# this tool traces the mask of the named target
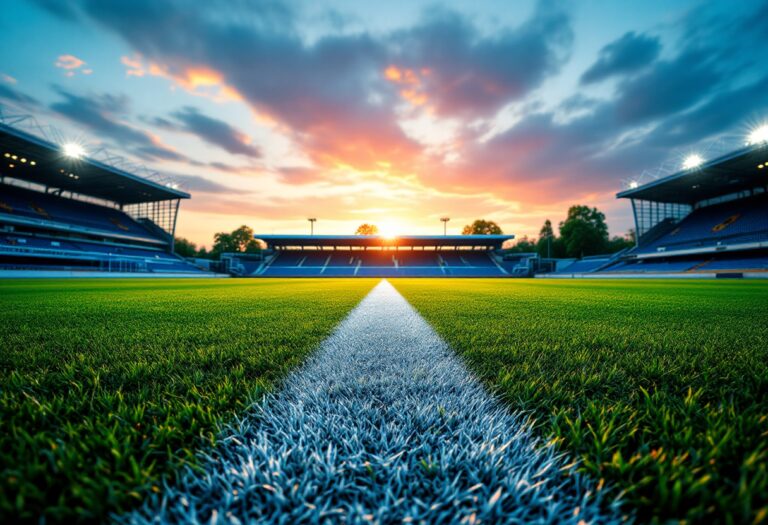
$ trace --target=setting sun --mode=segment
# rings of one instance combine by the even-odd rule
[[[379,233],[382,237],[389,238],[393,238],[397,237],[407,230],[406,226],[399,221],[395,219],[386,219],[388,220],[379,221],[377,222]]]

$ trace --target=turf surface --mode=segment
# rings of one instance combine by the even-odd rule
[[[193,460],[200,447],[214,442],[218,429],[251,401],[272,388],[285,372],[302,361],[378,280],[136,280],[0,281],[0,463],[0,522],[37,521],[42,515],[48,522],[101,521],[111,512],[126,510],[140,503],[149,491],[158,491],[164,475]]]
[[[575,473],[554,447],[544,447],[524,418],[512,413],[491,397],[427,323],[388,282],[381,282],[348,316],[303,367],[288,376],[279,391],[253,407],[238,424],[225,429],[218,446],[200,462],[198,471],[187,469],[160,495],[151,497],[140,512],[120,517],[116,525],[149,525],[187,523],[354,525],[420,524],[425,525],[535,524],[540,525],[622,525],[621,514],[603,509],[595,482]]]
[[[582,461],[581,470],[606,483],[607,489],[623,495],[628,509],[635,509],[641,522],[662,522],[685,519],[687,523],[762,523],[768,520],[768,283],[707,281],[591,281],[398,279],[392,282],[480,376],[511,405],[533,411],[538,418],[538,429]]]

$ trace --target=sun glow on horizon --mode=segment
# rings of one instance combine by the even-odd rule
[[[408,229],[400,221],[393,219],[389,219],[376,222],[380,236],[389,239],[393,239],[403,234]]]

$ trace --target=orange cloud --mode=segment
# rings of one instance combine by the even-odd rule
[[[60,55],[54,64],[58,68],[65,70],[64,75],[67,77],[74,77],[78,71],[79,72],[85,75],[89,75],[93,73],[93,70],[89,68],[81,69],[86,63],[85,61],[73,55],[68,54],[64,55]]]
[[[132,76],[143,77],[146,73],[142,63],[140,57],[135,57],[121,56],[121,63],[126,66],[126,76]]]
[[[173,70],[167,66],[154,62],[145,63],[140,55],[126,56],[121,57],[121,61],[126,67],[126,76],[142,77],[146,75],[165,78],[173,82],[174,87],[180,87],[192,95],[207,97],[217,101],[241,101],[242,97],[234,88],[226,84],[224,77],[220,72],[207,66],[194,65],[177,70]]]
[[[427,67],[417,71],[409,68],[402,69],[394,65],[389,65],[384,71],[384,78],[391,82],[402,87],[399,93],[402,98],[414,106],[422,106],[427,103],[428,97],[424,90],[422,77],[428,76],[431,72]]]
[[[86,64],[86,62],[73,55],[68,54],[59,56],[55,64],[56,67],[67,70],[75,70]]]

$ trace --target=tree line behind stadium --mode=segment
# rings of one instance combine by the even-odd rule
[[[544,258],[579,258],[590,255],[611,254],[635,245],[635,233],[632,228],[623,236],[610,237],[604,213],[595,208],[584,205],[573,205],[568,210],[566,219],[560,222],[556,233],[551,221],[546,219],[540,230],[538,238],[521,237],[507,251],[515,253],[537,253]],[[184,238],[175,238],[175,252],[184,257],[194,257],[218,260],[222,253],[257,253],[263,248],[254,237],[254,230],[245,224],[230,232],[219,232],[214,234],[212,247],[209,251],[205,246],[199,247],[194,243]],[[461,233],[465,235],[480,235],[503,234],[501,227],[494,221],[479,219],[465,226]],[[359,235],[375,235],[379,233],[376,224],[363,223],[357,229],[355,233]]]

